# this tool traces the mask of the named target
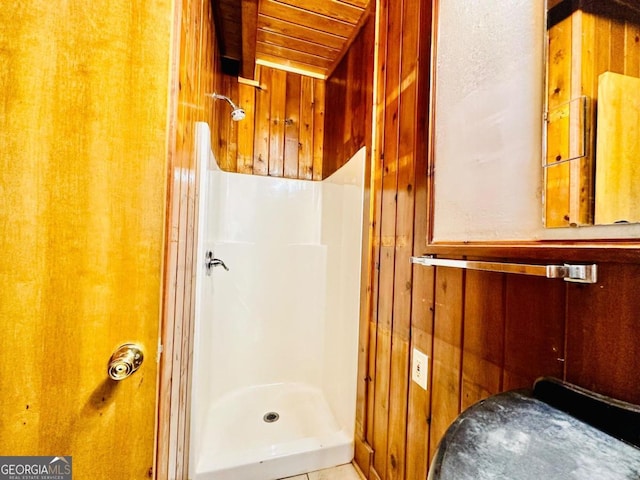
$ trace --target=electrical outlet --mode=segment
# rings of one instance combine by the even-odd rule
[[[428,365],[429,357],[422,352],[414,348],[413,350],[412,369],[412,380],[425,390],[427,390],[428,378]]]

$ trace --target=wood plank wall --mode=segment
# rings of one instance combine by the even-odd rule
[[[373,89],[375,26],[375,19],[370,8],[365,14],[367,18],[363,20],[361,29],[348,51],[326,82],[326,110],[324,144],[322,161],[324,178],[329,176],[342,166],[363,146],[367,147],[365,179],[370,179],[372,174],[371,165]],[[369,383],[367,379],[367,366],[370,335],[369,321],[374,291],[370,288],[375,271],[372,246],[374,225],[369,211],[369,219],[363,227],[365,242],[363,246],[363,265],[361,283],[361,306],[359,336],[359,367],[357,387],[356,436],[356,457],[362,459],[358,465],[368,465],[371,450],[367,443],[363,441],[366,428],[367,390]],[[372,191],[370,185],[365,185],[365,204],[370,200]]]
[[[352,43],[348,52],[335,69],[333,73],[326,81],[326,130],[330,130],[331,134],[325,134],[322,163],[323,167],[323,178],[331,175],[347,161],[363,146],[371,146],[372,124],[373,66],[373,56],[375,32],[375,19],[373,13],[373,5],[365,11],[365,18],[361,19],[362,28]],[[341,132],[338,136],[334,132]]]
[[[161,357],[158,409],[158,446],[156,462],[156,479],[180,480],[188,478],[189,424],[194,308],[195,243],[197,236],[197,186],[200,173],[195,164],[195,121],[208,121],[211,125],[220,107],[203,95],[219,88],[223,80],[220,69],[210,0],[184,0],[176,5],[174,15],[173,75],[170,98],[170,131],[173,135],[169,142],[169,163],[167,193],[165,267],[162,337],[163,350]]]
[[[323,153],[325,98],[325,81],[264,66],[257,66],[255,79],[259,82],[260,88],[241,83],[232,77],[224,75],[216,91],[225,95],[246,111],[246,118],[238,123],[231,120],[231,107],[223,101],[208,100],[216,103],[215,121],[211,123],[214,141],[213,150],[220,167],[225,171],[311,180],[320,180],[324,178],[322,165]]]
[[[369,470],[369,479],[426,478],[427,458],[426,451],[428,411],[430,399],[426,393],[409,382],[409,368],[412,348],[419,347],[429,355],[432,335],[432,292],[427,287],[434,281],[420,272],[414,277],[410,258],[426,237],[426,150],[429,79],[431,7],[429,2],[405,0],[400,2],[379,2],[377,29],[375,120],[373,192],[374,202],[374,255],[377,273],[371,287],[375,294],[370,324],[373,328],[368,376],[370,380],[366,440],[373,450],[373,458],[370,466],[361,466],[362,470]]]
[[[427,268],[435,283],[435,306],[431,398],[432,402],[429,451],[433,455],[438,441],[452,420],[464,409],[486,396],[515,388],[530,388],[534,380],[541,376],[555,376],[598,392],[635,403],[640,403],[640,393],[636,387],[640,377],[640,344],[632,338],[640,323],[635,314],[640,300],[629,293],[640,287],[639,265],[604,261],[599,263],[599,279],[596,285],[584,285],[533,277],[485,272],[464,271],[446,268]],[[548,251],[545,258],[551,262],[564,260]],[[519,262],[527,259],[513,257]]]
[[[409,255],[429,252],[460,256],[475,253],[462,247],[446,249],[427,245],[429,222],[429,168],[426,163],[428,144],[431,2],[380,2],[377,14],[373,129],[371,187],[371,262],[361,329],[355,463],[367,479],[426,479],[430,459],[447,427],[463,409],[490,395],[514,388],[528,388],[539,376],[555,376],[628,401],[640,402],[640,392],[634,387],[640,379],[640,345],[631,334],[640,322],[633,315],[640,301],[630,293],[640,287],[637,264],[617,262],[614,255],[602,257],[598,285],[580,285],[531,277],[410,265]],[[325,152],[348,150],[352,132],[348,122],[326,122]],[[410,380],[410,364],[413,347],[430,356],[429,383],[426,392]],[[520,261],[564,261],[566,257],[545,249],[534,260],[517,248],[503,248],[489,258]],[[346,96],[339,90],[362,81],[353,70],[342,78],[328,79],[327,106],[334,103],[332,81],[336,84],[336,95]],[[582,251],[570,250],[575,259],[586,259]],[[639,262],[638,254],[628,254],[624,261]]]

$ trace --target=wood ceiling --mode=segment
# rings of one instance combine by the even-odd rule
[[[327,78],[340,60],[368,14],[367,6],[370,0],[213,0],[216,24],[223,62],[223,68],[226,73],[253,79],[256,63],[321,78]]]

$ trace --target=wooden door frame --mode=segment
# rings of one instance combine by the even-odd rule
[[[158,480],[184,480],[188,479],[192,359],[193,355],[194,296],[197,229],[197,216],[199,172],[197,168],[193,146],[195,142],[195,117],[181,110],[180,106],[188,95],[195,96],[200,105],[203,101],[197,85],[194,90],[185,89],[181,82],[181,67],[185,59],[181,50],[183,42],[188,42],[182,24],[184,15],[194,14],[185,7],[185,2],[174,2],[173,28],[168,120],[167,125],[167,161],[164,264],[163,271],[162,316],[160,323],[156,412],[156,429],[154,467],[154,478]],[[195,36],[192,48],[202,43],[202,30],[195,29],[191,34]],[[199,5],[202,9],[206,2],[202,1]],[[204,17],[204,9],[199,14]]]

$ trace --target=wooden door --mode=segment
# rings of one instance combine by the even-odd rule
[[[112,0],[105,2],[30,0],[3,3],[0,15],[0,305],[0,455],[72,456],[74,479],[140,479],[152,477],[154,442],[158,335],[160,314],[167,151],[167,109],[172,2],[168,0]],[[146,352],[143,366],[129,378],[118,383],[107,378],[107,363],[115,348],[126,342],[138,342]]]

